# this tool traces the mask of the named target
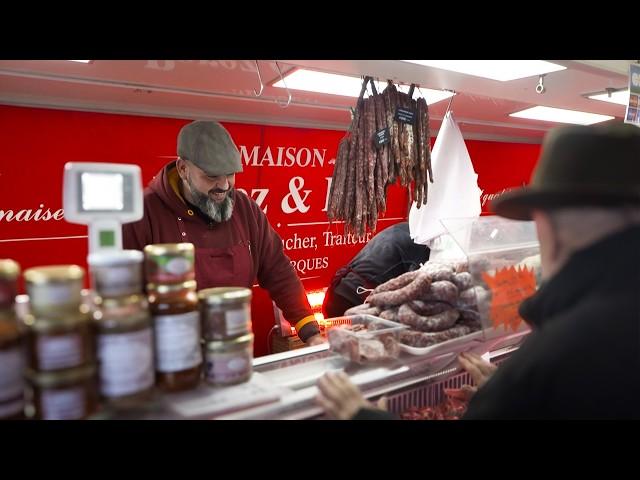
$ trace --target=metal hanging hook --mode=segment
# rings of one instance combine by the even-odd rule
[[[253,92],[256,97],[260,97],[262,94],[264,87],[264,86],[259,68],[258,62],[259,61],[255,60],[255,63],[259,81],[260,83],[260,91],[258,92],[254,89],[253,88]]]
[[[544,80],[545,74],[543,74],[539,76],[539,80],[538,83],[536,87],[536,92],[539,94],[544,94],[546,91],[546,89],[544,85]]]
[[[278,63],[279,62],[275,61],[276,66],[278,70],[280,77],[283,83],[288,94],[288,99],[287,104],[283,105],[279,102],[277,98],[275,100],[278,105],[282,108],[287,108],[290,104],[292,99],[292,95],[288,87],[287,86],[280,68]]]
[[[445,112],[445,118],[448,113],[452,112],[452,110],[451,108],[453,100],[456,95],[456,92],[453,90],[445,90],[453,93],[453,94],[450,98],[450,99],[448,103],[447,108]]]

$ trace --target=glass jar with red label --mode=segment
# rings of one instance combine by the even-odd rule
[[[144,248],[145,260],[145,273],[147,282],[155,285],[168,284],[177,284],[196,279],[194,266],[195,256],[195,249],[193,244],[189,243],[176,243],[174,244],[154,244],[148,245]]]

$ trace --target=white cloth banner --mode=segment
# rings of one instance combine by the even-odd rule
[[[415,243],[426,244],[432,239],[447,232],[439,220],[448,218],[477,217],[481,214],[480,191],[477,182],[478,176],[475,172],[461,132],[451,113],[447,111],[434,145],[431,158],[434,183],[429,184],[427,204],[417,208],[415,201],[411,207],[409,217],[410,234]]]

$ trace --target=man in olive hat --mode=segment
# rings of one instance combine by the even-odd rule
[[[459,363],[478,381],[479,387],[471,399],[464,419],[575,419],[640,418],[640,129],[632,125],[616,123],[598,126],[572,126],[556,128],[545,137],[540,158],[529,186],[505,193],[493,202],[493,209],[498,215],[517,220],[535,221],[540,244],[543,282],[538,291],[520,305],[520,315],[532,326],[532,332],[518,350],[497,369],[481,371],[487,363],[464,355]],[[390,419],[391,415],[374,408],[345,375],[329,374],[319,380],[318,402],[333,418]]]
[[[505,193],[494,201],[492,206],[497,215],[513,219],[534,220],[540,244],[543,283],[537,292],[520,305],[520,314],[532,327],[532,332],[521,347],[500,367],[472,398],[465,419],[536,418],[640,418],[640,129],[632,125],[616,123],[597,126],[568,126],[552,130],[544,140],[541,156],[529,186]]]
[[[321,343],[318,326],[306,297],[303,286],[283,249],[282,240],[270,225],[265,215],[256,203],[243,193],[235,189],[235,175],[243,170],[240,154],[227,130],[216,121],[195,121],[184,126],[179,133],[177,143],[178,158],[165,166],[154,178],[144,192],[144,215],[141,221],[123,225],[123,248],[143,250],[147,244],[189,242],[194,244],[196,251],[195,267],[198,289],[225,286],[252,287],[257,279],[261,287],[265,288],[286,317],[295,327],[300,338],[308,344]]]

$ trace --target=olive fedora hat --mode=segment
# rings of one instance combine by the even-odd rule
[[[564,207],[587,206],[612,206],[628,204],[640,204],[640,127],[617,122],[593,126],[564,126],[553,129],[545,136],[540,157],[528,186],[511,190],[492,201],[492,208],[497,215],[518,220],[530,220],[532,209],[549,210]]]

